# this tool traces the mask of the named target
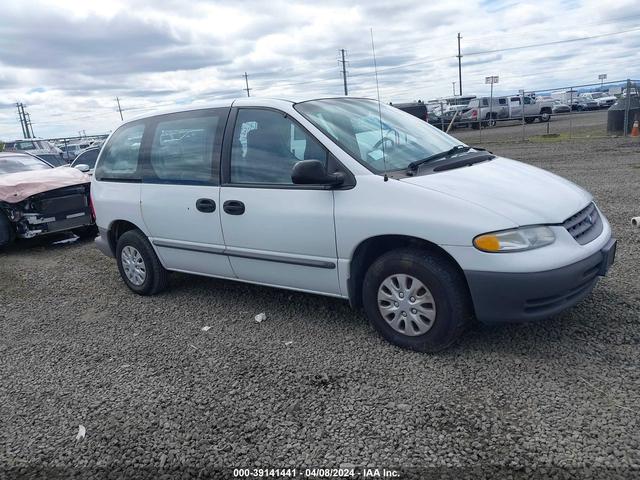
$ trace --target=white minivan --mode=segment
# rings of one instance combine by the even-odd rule
[[[95,243],[106,254],[116,258],[121,277],[131,290],[142,295],[155,294],[166,287],[170,270],[346,298],[355,307],[362,307],[372,325],[391,343],[421,351],[436,351],[453,343],[473,316],[483,322],[520,322],[552,316],[585,298],[614,261],[616,243],[608,223],[588,192],[568,181],[546,171],[467,146],[413,116],[373,100],[341,97],[296,102],[251,98],[136,118],[121,125],[108,139],[98,158],[90,189],[100,234]]]

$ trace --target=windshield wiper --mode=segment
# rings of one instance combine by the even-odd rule
[[[471,149],[473,147],[466,146],[461,144],[455,146],[450,149],[413,162],[408,165],[408,170],[415,171],[421,165],[431,161],[439,159],[448,157],[456,154],[465,152]]]

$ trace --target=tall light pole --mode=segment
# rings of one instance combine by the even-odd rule
[[[459,93],[461,97],[462,95],[462,88],[461,67],[461,60],[462,56],[461,51],[461,36],[459,32],[457,37],[458,45],[458,53],[457,58],[458,56],[459,77]]]
[[[597,76],[599,77],[598,78],[601,82],[601,90],[603,86],[603,84],[604,79],[607,79],[607,74],[601,74]]]

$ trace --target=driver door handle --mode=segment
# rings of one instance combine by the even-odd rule
[[[196,209],[201,212],[206,213],[210,213],[215,212],[216,208],[216,204],[214,200],[206,198],[201,198],[196,201]]]

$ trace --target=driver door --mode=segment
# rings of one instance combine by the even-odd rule
[[[234,120],[230,120],[233,130],[230,136],[225,135],[225,155],[223,167],[223,182],[220,199],[222,227],[227,253],[236,276],[241,280],[308,291],[339,295],[334,217],[334,192],[319,185],[294,185],[291,179],[291,169],[297,161],[315,159],[327,163],[328,153],[320,143],[290,117],[276,110],[259,108],[239,108]]]

